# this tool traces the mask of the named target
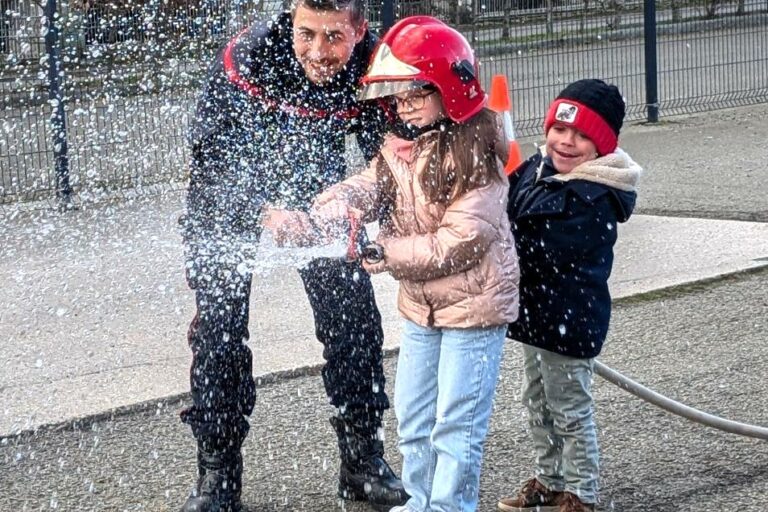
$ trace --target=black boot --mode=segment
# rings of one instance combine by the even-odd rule
[[[330,421],[337,433],[341,459],[338,494],[341,498],[353,501],[367,501],[379,510],[388,510],[392,507],[405,504],[409,497],[403,487],[402,483],[383,458],[383,442],[376,437],[376,429],[362,428],[339,417],[331,417]]]
[[[242,508],[241,504],[242,462],[242,456],[239,449],[214,452],[204,450],[198,445],[198,470],[199,476],[196,488],[187,500],[182,508],[182,512],[241,512]]]

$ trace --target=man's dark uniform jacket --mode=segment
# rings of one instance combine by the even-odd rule
[[[379,148],[384,130],[384,116],[378,106],[356,102],[357,86],[367,67],[376,39],[369,33],[355,48],[349,63],[330,83],[318,86],[308,80],[292,49],[292,29],[290,15],[285,12],[275,20],[252,26],[231,41],[218,55],[199,103],[191,136],[192,157],[187,216],[183,223],[192,280],[207,279],[211,272],[233,270],[250,247],[258,241],[260,230],[260,210],[265,204],[292,209],[308,209],[317,193],[344,178],[347,171],[345,160],[345,135],[354,134],[366,160],[370,160]]]

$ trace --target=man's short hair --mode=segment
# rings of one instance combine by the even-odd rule
[[[361,23],[365,20],[366,8],[366,0],[293,0],[291,11],[293,15],[297,7],[301,5],[310,9],[321,11],[342,10],[349,9],[351,14],[351,21],[356,25]]]

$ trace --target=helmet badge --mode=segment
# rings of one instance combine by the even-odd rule
[[[382,43],[374,57],[367,74],[373,76],[387,76],[396,77],[401,76],[406,77],[416,75],[420,73],[419,69],[404,62],[397,58],[393,53],[389,45]]]

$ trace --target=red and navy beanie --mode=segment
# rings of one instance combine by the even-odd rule
[[[544,129],[546,134],[555,122],[571,126],[585,134],[596,146],[598,154],[602,156],[613,152],[617,148],[619,134],[625,114],[625,104],[621,94],[616,86],[596,79],[584,79],[572,83],[565,88],[551,104],[545,119]]]

